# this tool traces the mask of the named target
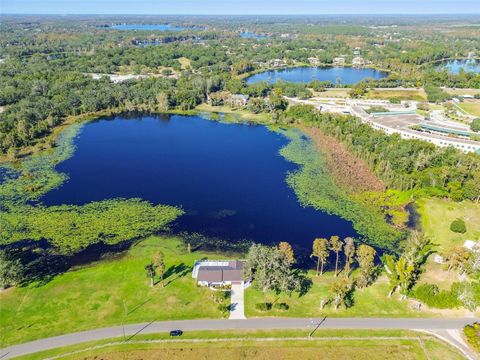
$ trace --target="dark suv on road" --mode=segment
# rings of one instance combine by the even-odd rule
[[[171,331],[170,332],[170,336],[180,336],[184,333],[183,332],[182,330],[173,330]]]

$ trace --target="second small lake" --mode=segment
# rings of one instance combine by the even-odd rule
[[[441,70],[445,69],[454,74],[459,74],[462,69],[466,72],[480,73],[480,60],[472,59],[466,59],[464,60],[450,60],[440,63],[437,68]]]
[[[270,70],[253,75],[247,79],[247,83],[251,84],[263,81],[270,83],[274,83],[280,80],[287,82],[304,83],[308,83],[314,80],[325,81],[330,81],[334,84],[353,84],[368,78],[378,80],[387,77],[388,73],[374,69],[366,68],[340,67],[294,67],[275,70]]]
[[[205,119],[197,116],[146,116],[136,115],[132,117],[119,116],[87,123],[75,141],[77,149],[72,157],[57,166],[57,170],[68,174],[70,178],[60,187],[46,194],[42,200],[45,205],[80,204],[112,198],[141,198],[156,204],[180,205],[187,213],[176,221],[175,230],[201,233],[230,240],[248,239],[262,243],[275,243],[287,241],[309,252],[314,237],[344,236],[357,236],[351,223],[339,217],[301,206],[294,192],[286,183],[286,174],[297,169],[296,164],[286,161],[278,152],[288,141],[284,136],[263,126],[243,124],[228,124]]]

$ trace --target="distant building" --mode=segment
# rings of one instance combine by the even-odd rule
[[[248,95],[238,94],[232,94],[230,98],[230,102],[232,107],[237,106],[242,106],[242,107],[247,105],[249,98],[249,96]]]
[[[352,63],[353,66],[364,66],[365,64],[365,63],[364,59],[360,56],[357,56],[353,58]]]
[[[286,66],[286,62],[284,60],[280,59],[274,59],[270,61],[271,66],[276,67],[282,67]]]
[[[345,64],[345,57],[343,56],[338,56],[340,57],[335,57],[333,60],[333,64],[337,66],[344,66]]]
[[[480,246],[478,243],[478,242],[470,240],[465,240],[463,247],[473,252],[473,251],[478,252],[476,251],[480,251]]]
[[[243,271],[245,262],[241,260],[217,260],[213,261],[206,260],[195,262],[192,273],[192,277],[196,279],[199,286],[222,286],[235,284],[239,284],[243,285],[245,282]]]

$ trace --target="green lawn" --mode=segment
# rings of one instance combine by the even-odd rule
[[[439,253],[453,245],[462,245],[466,239],[476,240],[480,239],[480,204],[469,201],[458,203],[441,199],[430,198],[419,201],[422,222],[422,226],[426,235],[430,237],[434,243],[439,245],[438,249]],[[463,234],[455,233],[450,230],[450,226],[451,222],[459,217],[466,222],[467,232]]]
[[[213,300],[209,289],[197,287],[191,276],[191,267],[195,259],[225,257],[225,255],[196,252],[189,255],[179,239],[164,237],[150,237],[131,248],[125,255],[109,260],[105,260],[58,276],[44,286],[34,286],[9,289],[0,294],[0,331],[1,337],[0,348],[15,343],[82,330],[121,324],[170,319],[217,318],[222,316]],[[164,253],[167,270],[170,274],[166,280],[166,287],[157,286],[151,288],[143,267],[159,249]]]
[[[471,101],[467,102],[459,103],[458,106],[471,115],[480,117],[480,101]]]
[[[464,241],[468,239],[473,240],[480,240],[480,205],[470,201],[466,201],[459,203],[441,199],[430,198],[418,201],[421,216],[422,228],[427,236],[430,237],[433,243],[438,245],[436,248],[437,253],[441,254],[454,245],[463,245]],[[420,283],[434,283],[442,289],[448,290],[453,282],[459,281],[457,272],[447,272],[442,264],[438,264],[433,261],[432,255],[426,265],[426,270],[420,279]],[[463,234],[452,232],[450,229],[451,222],[458,218],[462,219],[466,222],[467,232]]]
[[[381,359],[392,356],[399,359],[463,359],[458,351],[427,334],[412,331],[396,330],[318,330],[310,340],[305,339],[311,329],[281,330],[259,331],[246,330],[217,332],[213,331],[187,332],[182,337],[182,343],[141,342],[145,340],[154,341],[169,339],[167,334],[138,335],[128,343],[119,343],[123,339],[110,339],[60,348],[18,358],[24,360],[36,360],[54,356],[64,359],[89,359],[100,358],[104,359],[135,358],[147,359],[204,358],[223,358],[228,357],[234,359],[254,358],[267,359],[275,358],[292,359],[301,356],[308,358],[318,358],[319,354],[327,358]],[[265,338],[274,339],[265,342]],[[188,342],[189,338],[197,341]],[[237,340],[227,341],[232,338]]]
[[[233,109],[228,106],[213,106],[203,103],[196,107],[196,110],[200,112],[211,113],[215,114],[216,113],[223,113],[235,117],[235,120],[254,121],[261,123],[267,123],[271,122],[271,115],[268,113],[263,113],[255,114],[243,109]]]
[[[427,100],[426,94],[423,89],[408,90],[380,89],[382,90],[377,89],[369,90],[365,97],[369,99],[384,99],[397,98],[402,100],[425,101]]]
[[[331,98],[349,98],[349,96],[350,88],[329,88],[324,91],[321,92],[317,92],[312,90],[313,94],[316,97]]]
[[[245,297],[245,309],[247,317],[268,316],[309,317],[335,316],[344,317],[426,317],[435,315],[431,312],[413,310],[408,301],[399,299],[395,294],[391,299],[387,296],[389,291],[387,279],[382,276],[370,287],[363,289],[357,289],[354,294],[354,306],[347,309],[343,308],[335,310],[330,305],[320,310],[320,301],[328,297],[330,284],[335,280],[332,273],[326,273],[322,276],[316,277],[314,273],[310,273],[313,283],[312,287],[308,293],[300,297],[296,293],[290,296],[286,294],[277,295],[271,292],[263,292],[253,287],[246,290]],[[284,302],[288,304],[290,308],[286,310],[273,309],[268,311],[261,311],[255,308],[255,304],[262,302],[280,303]]]
[[[443,89],[449,94],[454,95],[471,95],[473,96],[477,94],[480,94],[480,89],[465,89],[457,88],[459,89],[448,88]]]

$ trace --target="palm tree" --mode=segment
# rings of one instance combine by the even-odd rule
[[[331,236],[330,239],[330,249],[335,252],[336,256],[335,267],[335,278],[338,274],[338,265],[339,253],[342,249],[343,245],[343,243],[338,236]]]
[[[323,273],[324,264],[325,264],[328,258],[329,253],[328,248],[328,240],[323,238],[316,238],[313,243],[312,252],[311,257],[317,257],[317,263],[316,274],[318,277],[319,273],[319,266],[320,268],[320,275],[324,274]]]
[[[348,236],[345,240],[344,252],[345,254],[345,269],[344,269],[346,278],[347,277],[349,277],[350,273],[350,267],[353,262],[353,258],[355,254],[355,246],[353,238],[349,237]]]
[[[144,266],[144,268],[146,272],[147,278],[148,276],[151,280],[151,287],[154,287],[155,281],[156,269],[156,265],[152,262],[148,264]]]

